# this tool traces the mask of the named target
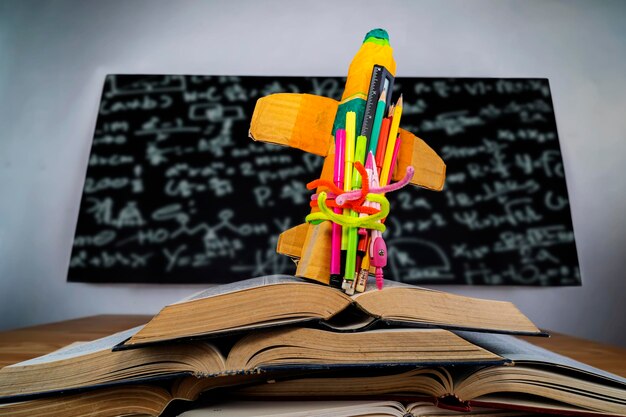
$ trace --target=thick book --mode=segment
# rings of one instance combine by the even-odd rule
[[[324,376],[292,379],[242,388],[238,394],[248,398],[313,398],[391,396],[428,396],[440,403],[467,410],[480,407],[505,409],[536,413],[588,416],[597,415],[626,415],[626,379],[557,354],[508,335],[490,335],[471,332],[456,333],[474,344],[512,361],[512,366],[446,367],[423,368],[385,375],[365,377]]]
[[[371,282],[366,292],[350,296],[337,289],[290,276],[277,275],[250,279],[236,283],[213,287],[181,301],[164,307],[151,321],[124,343],[125,348],[173,340],[223,334],[265,327],[313,321],[335,330],[355,331],[390,325],[433,327],[530,335],[543,334],[533,323],[510,302],[495,301],[462,296],[418,287],[386,280],[383,290],[378,290]]]
[[[453,415],[452,410],[460,410],[472,415],[518,416],[534,413],[580,416],[613,415],[626,415],[626,380],[622,378],[508,336],[459,333],[465,338],[492,350],[513,363],[508,366],[469,366],[425,367],[402,372],[389,372],[379,368],[370,370],[360,377],[346,377],[345,371],[331,374],[309,373],[307,378],[297,377],[290,373],[280,374],[228,375],[215,378],[188,376],[177,378],[167,385],[154,383],[108,387],[77,393],[0,405],[0,415],[40,417],[87,414],[96,417],[139,414],[157,416],[175,399],[191,401],[198,399],[201,393],[205,393],[203,402],[216,411],[226,407],[222,401],[226,398],[236,401],[263,399],[295,400],[300,401],[346,399],[365,403],[372,399],[393,399],[406,405],[393,405],[398,409],[406,409],[405,415]],[[411,406],[417,401],[426,401],[442,409],[416,409]]]
[[[396,401],[331,401],[232,401],[217,403],[213,405],[190,410],[180,414],[180,417],[285,417],[388,417],[427,417],[460,416],[483,417],[520,417],[528,414],[517,412],[477,408],[468,412],[443,409],[427,401],[419,401],[406,404]]]
[[[196,403],[180,405],[174,408],[191,409],[179,415],[185,417],[219,416],[226,417],[311,417],[370,417],[375,416],[414,417],[464,416],[479,417],[519,417],[532,415],[528,413],[476,407],[469,411],[444,408],[429,400],[404,402],[386,400],[372,401],[362,400],[342,401],[332,400],[304,401],[256,401],[234,400],[217,402],[207,406],[200,405]],[[0,415],[9,415],[13,417],[56,417],[60,415],[100,417],[137,416],[146,416],[159,417],[166,409],[171,416],[172,407],[167,408],[174,400],[195,401],[201,392],[181,391],[176,383],[169,388],[150,385],[140,385],[124,387],[113,387],[78,394],[0,405]]]
[[[0,369],[0,401],[11,401],[43,394],[117,384],[175,377],[187,374],[199,378],[210,378],[209,385],[220,384],[220,378],[229,375],[279,374],[361,368],[367,370],[376,368],[459,365],[484,365],[508,362],[501,357],[471,343],[449,331],[441,329],[388,329],[354,333],[338,333],[314,328],[278,328],[255,332],[222,346],[200,341],[153,345],[142,348],[112,351],[112,347],[140,329],[135,328],[91,342],[71,346],[43,356]]]
[[[120,385],[58,395],[4,404],[0,404],[0,416],[27,417],[87,416],[92,417],[145,416],[159,417],[167,408],[169,414],[171,408],[170,404],[176,400],[189,401],[195,401],[200,395],[202,390],[207,391],[212,388],[208,380],[189,377],[161,383],[149,383],[126,385]],[[226,387],[243,384],[243,376],[229,376],[220,379],[220,387]],[[198,385],[199,380],[204,383]]]

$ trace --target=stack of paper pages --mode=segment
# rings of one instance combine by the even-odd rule
[[[0,415],[23,416],[76,416],[159,415],[187,408],[197,408],[183,414],[187,416],[221,415],[226,416],[352,416],[517,415],[539,413],[574,415],[626,415],[626,380],[529,344],[513,335],[545,335],[511,303],[470,298],[387,281],[383,291],[373,290],[351,297],[336,289],[288,276],[271,276],[215,287],[164,308],[148,324],[91,342],[74,344],[53,353],[0,369]]]

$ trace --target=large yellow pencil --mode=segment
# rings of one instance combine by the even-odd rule
[[[389,133],[387,145],[382,167],[380,181],[380,186],[387,186],[391,180],[391,175],[390,170],[395,146],[397,138],[399,125],[402,111],[403,101],[402,95],[401,95],[394,109],[392,121]]]
[[[345,156],[344,183],[344,191],[352,191],[352,175],[355,149],[356,131],[356,113],[352,111],[346,112],[346,133]],[[348,244],[348,228],[344,227],[342,230],[341,250],[347,250]],[[343,215],[349,215],[350,210],[344,208]]]

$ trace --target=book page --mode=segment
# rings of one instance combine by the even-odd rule
[[[624,384],[626,384],[626,379],[614,374],[599,369],[524,341],[513,336],[508,335],[483,333],[462,331],[453,332],[472,343],[482,347],[498,355],[516,362],[523,361],[561,366],[584,372]]]
[[[190,301],[207,298],[263,286],[282,284],[300,284],[321,285],[302,278],[289,275],[268,275],[216,286],[201,291],[172,304],[178,304]],[[436,291],[433,290],[391,280],[384,280],[384,288],[395,288],[402,287],[420,289],[427,291]],[[373,291],[378,291],[376,284],[376,280],[374,276],[369,276],[365,292],[354,294],[351,298],[355,298],[362,294]]]
[[[129,338],[140,330],[144,325],[107,336],[90,342],[74,343],[48,354],[9,366],[12,367],[36,365],[69,359],[106,350],[110,350],[115,346]]]
[[[391,401],[233,401],[231,402],[221,403],[185,412],[179,417],[199,417],[210,416],[233,417],[311,417],[340,417],[363,416],[392,416],[403,417],[406,411],[402,404]]]
[[[268,275],[222,285],[216,286],[200,291],[173,304],[177,304],[200,299],[207,298],[248,289],[270,285],[282,284],[299,283],[297,284],[307,283],[313,285],[318,285],[304,279],[288,275]]]
[[[376,291],[382,291],[382,290],[378,290],[375,276],[369,274],[367,281],[366,288],[364,292],[358,293],[358,292],[351,296],[352,299],[356,299],[361,295]],[[383,284],[383,290],[388,288],[396,288],[400,287],[402,288],[406,287],[407,288],[422,288],[409,284],[400,282],[387,279],[384,279]]]

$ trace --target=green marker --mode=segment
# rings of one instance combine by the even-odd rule
[[[367,136],[358,136],[356,146],[354,157],[354,162],[359,162],[364,166],[366,156],[366,152]],[[352,178],[352,190],[360,189],[362,184],[362,178],[356,167],[353,167]]]
[[[345,290],[349,289],[355,277],[355,267],[357,250],[358,236],[356,227],[351,227],[348,231],[348,244],[346,258],[346,266],[344,276],[344,281],[342,287]],[[362,164],[364,164],[366,152],[366,146],[367,140],[366,136],[358,136],[355,150],[354,161],[358,161]],[[359,189],[361,188],[362,179],[360,174],[355,167],[353,168],[352,179],[352,190]],[[358,213],[351,211],[351,217],[358,217]]]

